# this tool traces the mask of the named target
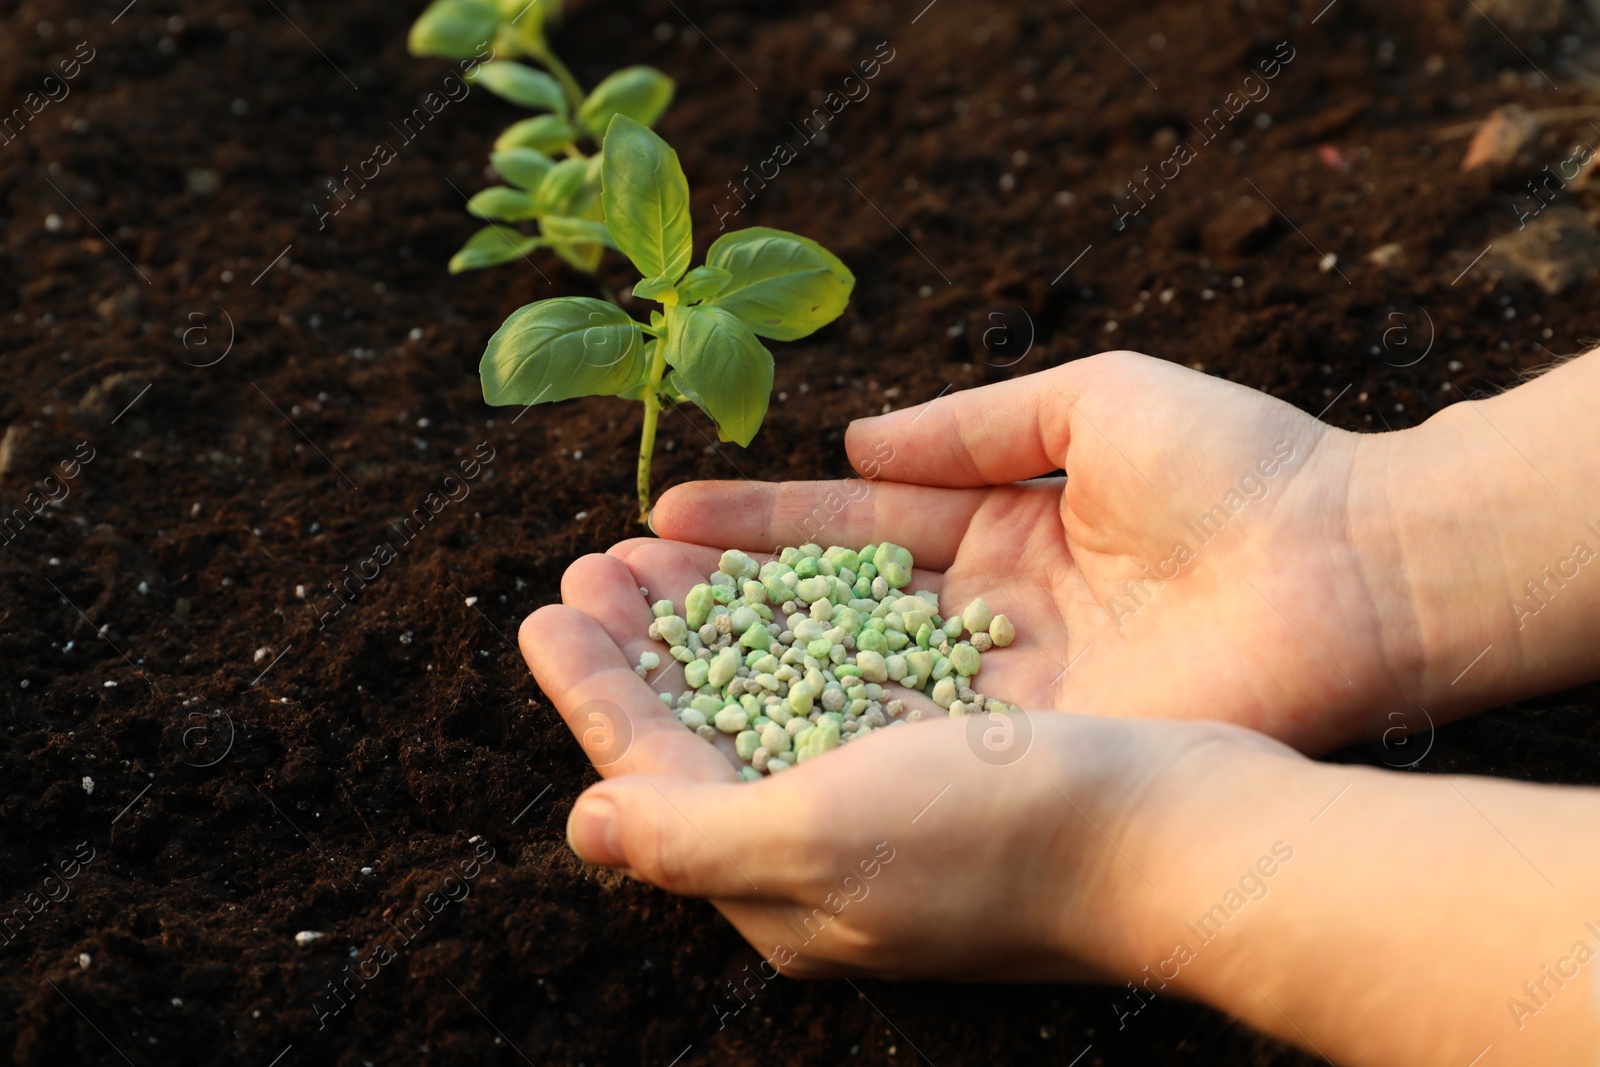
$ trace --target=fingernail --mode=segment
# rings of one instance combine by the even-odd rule
[[[652,508],[646,515],[646,524],[651,533],[659,536],[654,525],[654,509]]]
[[[625,865],[620,839],[620,829],[615,806],[610,800],[600,797],[581,798],[575,805],[569,817],[567,831],[568,844],[578,856],[587,862],[609,867],[620,867]]]

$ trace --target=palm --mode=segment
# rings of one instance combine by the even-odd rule
[[[663,580],[675,599],[713,567],[720,547],[760,548],[808,540],[851,545],[885,538],[906,544],[929,570],[918,573],[917,586],[938,591],[947,614],[957,612],[976,595],[1013,618],[1020,637],[1011,649],[987,657],[977,683],[986,694],[1033,708],[1234,721],[1309,748],[1325,748],[1363,733],[1357,714],[1404,705],[1381,647],[1405,647],[1408,634],[1379,634],[1379,618],[1407,618],[1405,607],[1368,588],[1372,575],[1350,531],[1366,517],[1351,506],[1358,441],[1264,395],[1144,357],[1118,357],[1102,365],[1038,413],[1036,438],[984,447],[989,434],[1017,434],[1016,405],[997,403],[939,414],[938,404],[915,415],[907,433],[865,463],[880,478],[851,493],[837,483],[786,484],[704,483],[679,488],[664,498],[655,518],[659,533],[712,547],[634,540],[613,550],[653,592]],[[982,487],[1045,472],[1053,465],[1069,477]],[[852,432],[851,448],[860,468],[865,447]]]

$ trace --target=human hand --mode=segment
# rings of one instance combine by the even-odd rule
[[[1393,711],[1416,720],[1422,639],[1390,529],[1394,520],[1384,480],[1391,438],[1339,431],[1263,393],[1133,353],[1110,353],[852,424],[845,440],[852,463],[869,481],[795,483],[705,482],[677,486],[661,497],[651,521],[662,538],[752,551],[808,541],[852,545],[887,540],[909,547],[921,569],[912,586],[937,590],[946,613],[956,613],[976,595],[1017,623],[1017,642],[1003,653],[985,657],[981,687],[988,695],[1031,708],[1124,715],[1225,720],[1251,727],[1313,752],[1394,726]],[[612,550],[637,570],[661,565],[674,548],[636,539]],[[715,560],[686,549],[682,566]]]
[[[723,1022],[773,978],[861,975],[1009,980],[1116,979],[1106,1014],[1122,1027],[1158,997],[1192,997],[1343,1064],[1460,1066],[1494,1046],[1495,1063],[1592,1063],[1600,1041],[1588,940],[1600,867],[1582,843],[1600,832],[1600,801],[1593,792],[1313,763],[1260,736],[1228,725],[1057,714],[967,717],[893,727],[758,783],[736,783],[731,762],[682,726],[629,666],[647,613],[635,572],[611,556],[585,556],[568,573],[568,604],[542,608],[524,623],[521,643],[538,682],[607,779],[584,792],[569,815],[568,839],[580,856],[680,893],[709,897],[763,957],[711,1005]],[[983,733],[1012,726],[999,746]]]
[[[1264,739],[1226,726],[1063,715],[1022,716],[1036,741],[1014,765],[985,764],[966,731],[987,718],[894,728],[757,784],[734,785],[733,763],[682,727],[650,691],[682,687],[671,660],[648,685],[633,672],[651,616],[638,587],[678,600],[714,566],[720,548],[648,539],[577,561],[563,579],[564,605],[541,609],[523,625],[523,648],[540,684],[607,777],[573,808],[568,837],[581,854],[682,892],[723,893],[716,905],[786,973],[1134,978],[1142,989],[1114,1007],[1134,1013],[1153,995],[1188,995],[1345,1063],[1461,1063],[1504,1045],[1513,1062],[1593,1062],[1596,985],[1509,1013],[1483,1010],[1574,955],[1573,934],[1591,914],[1596,865],[1573,842],[1600,825],[1594,794],[1308,763]],[[1582,359],[1491,402],[1451,407],[1421,430],[1351,441],[1262,396],[1121,355],[1088,375],[1126,376],[1121,402],[1084,403],[1096,381],[1062,388],[1093,421],[1087,431],[1012,384],[984,395],[989,404],[946,410],[931,442],[913,412],[892,438],[853,429],[847,446],[874,481],[805,486],[693,485],[670,492],[656,524],[665,533],[724,528],[712,541],[755,549],[775,542],[897,539],[943,570],[919,573],[913,586],[941,590],[948,610],[977,593],[1019,618],[1019,644],[985,660],[984,686],[1004,697],[1043,651],[1028,645],[1048,622],[1054,576],[1044,570],[1041,620],[1024,618],[1014,587],[1038,581],[1034,552],[1068,569],[1058,623],[1086,665],[1099,652],[1070,629],[1075,591],[1090,587],[1097,535],[1206,497],[1195,485],[1228,484],[1208,455],[1247,456],[1263,441],[1288,440],[1315,460],[1238,511],[1195,559],[1124,623],[1127,629],[1191,598],[1230,605],[1223,568],[1204,566],[1250,545],[1265,597],[1302,554],[1302,582],[1356,561],[1354,581],[1397,599],[1370,612],[1402,624],[1385,641],[1401,693],[1420,687],[1431,708],[1461,707],[1593,670],[1589,636],[1599,587],[1570,580],[1518,643],[1501,589],[1568,537],[1565,508],[1526,506],[1519,487],[1536,473],[1570,493],[1600,482],[1600,460],[1582,435],[1600,363]],[[1174,702],[1160,714],[1191,717],[1160,673],[1182,668],[1197,696],[1215,700],[1226,674],[1182,653],[1183,641],[1211,642],[1229,664],[1251,664],[1200,629],[1167,633],[1171,663],[1126,657],[1125,691],[1146,706],[1117,708],[1115,676],[1100,678],[1102,715],[1146,714],[1157,696]],[[1161,441],[1105,449],[1132,465],[1158,455],[1181,471],[1162,480],[1166,495],[1143,499],[1110,482],[1111,456],[1085,456],[1084,441],[1133,420],[1141,387]],[[997,459],[1037,473],[1052,462],[1042,442],[1072,436],[1068,483],[980,488]],[[1190,453],[1180,435],[1195,431],[1169,393],[1235,417]],[[1262,720],[1312,737],[1305,715],[1280,716],[1260,692],[1295,690],[1277,676],[1249,692]],[[1485,633],[1517,654],[1484,660],[1464,685],[1448,654],[1482,648]],[[998,537],[1005,589],[982,580],[983,536]],[[1303,636],[1283,617],[1262,657],[1269,664]],[[944,460],[946,485],[921,488],[886,479],[933,477],[916,467]],[[1027,429],[988,437],[1007,404]],[[1280,843],[1294,850],[1289,874],[1266,875]],[[1325,545],[1284,545],[1285,529],[1321,535]],[[918,463],[898,466],[909,441],[919,443]]]
[[[1267,751],[1300,762],[1282,746],[1236,728],[1055,714],[937,720],[885,730],[787,772],[752,783],[737,782],[731,762],[682,726],[629,666],[649,613],[636,587],[650,579],[652,594],[671,585],[665,573],[636,573],[612,557],[591,556],[575,564],[567,582],[585,591],[581,605],[543,607],[523,624],[521,643],[538,683],[607,779],[580,798],[569,820],[569,841],[580,856],[680,894],[709,898],[768,962],[764,978],[857,975],[1076,980],[1132,973],[1148,960],[1155,934],[1173,924],[1145,871],[1175,888],[1168,871],[1189,869],[1175,840],[1200,839],[1165,819],[1241,764],[1244,755]]]

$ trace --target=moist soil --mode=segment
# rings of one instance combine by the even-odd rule
[[[0,903],[26,912],[0,940],[0,1056],[16,1064],[636,1064],[835,1063],[1287,1064],[1313,1061],[1201,1008],[1158,997],[1135,1016],[1107,989],[781,981],[719,1020],[718,989],[758,957],[711,909],[579,865],[564,847],[564,818],[594,773],[526,670],[513,638],[526,613],[555,599],[568,562],[632,535],[637,408],[601,399],[518,413],[483,405],[475,371],[484,341],[508,312],[535,298],[597,291],[556,259],[451,278],[442,265],[476,226],[464,213],[494,135],[520,113],[483,93],[412,113],[452,67],[406,56],[403,36],[420,3],[47,3],[0,4],[0,104],[55,96],[0,146],[0,339],[7,374],[0,476],[8,513],[51,476],[55,501],[6,537],[0,556]],[[1462,174],[1463,126],[1512,101],[1534,109],[1582,105],[1592,28],[1549,5],[1490,4],[1496,25],[1455,4],[1309,3],[824,3],[799,13],[737,0],[573,2],[556,41],[585,84],[628,62],[653,63],[680,80],[679,98],[661,125],[691,176],[699,247],[715,238],[717,215],[811,234],[852,265],[860,285],[840,322],[779,352],[773,410],[751,449],[724,447],[698,414],[665,415],[655,479],[843,477],[847,421],[1122,346],[1259,388],[1357,432],[1411,427],[1462,395],[1485,395],[1586,344],[1600,301],[1591,285],[1550,293],[1483,248],[1518,229],[1519,191],[1591,132],[1563,118],[1506,162]],[[1416,773],[1477,773],[1572,784],[1600,781],[1595,687],[1500,709],[1436,733]],[[1118,230],[1135,172],[1170,159],[1181,140],[1194,156]],[[1290,53],[1264,97],[1196,131],[1262,61]],[[795,152],[775,178],[736,197],[729,187],[782,144]],[[394,959],[369,962],[405,914],[433,904]],[[1548,193],[1584,243],[1586,192]],[[341,611],[329,583],[379,571]],[[1400,764],[1413,758],[1376,745],[1334,758]],[[618,292],[634,279],[613,256],[600,278]],[[443,505],[407,537],[400,523],[429,501]],[[814,110],[847,91],[857,97],[823,125]]]

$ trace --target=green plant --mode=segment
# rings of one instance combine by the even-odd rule
[[[434,0],[412,26],[408,36],[408,50],[414,55],[464,60],[479,55],[485,46],[491,46],[495,55],[526,56],[536,59],[554,74],[560,87],[575,107],[585,96],[575,78],[549,47],[545,27],[560,16],[560,0]]]
[[[511,125],[497,139],[489,162],[507,184],[490,187],[471,197],[467,211],[491,224],[475,233],[449,262],[452,274],[509,263],[540,247],[549,248],[578,269],[593,274],[609,241],[600,222],[600,158],[586,156],[579,146],[585,140],[601,142],[612,118],[623,114],[646,126],[653,126],[670,104],[676,88],[672,79],[655,68],[635,66],[614,72],[587,93],[550,47],[545,28],[559,13],[559,0],[435,0],[413,25],[407,44],[414,55],[461,59],[479,56],[490,45],[493,57],[474,66],[468,79],[516,105],[543,113]],[[532,58],[548,69],[542,70],[501,56]],[[538,234],[525,234],[516,225],[536,221]]]
[[[529,405],[585,396],[618,395],[645,404],[636,482],[641,522],[649,515],[650,467],[662,403],[689,400],[715,420],[721,439],[747,446],[765,418],[774,376],[773,358],[759,338],[783,341],[800,339],[836,319],[847,305],[856,279],[837,257],[806,237],[775,229],[753,228],[726,233],[710,246],[704,265],[689,270],[694,247],[688,183],[675,152],[646,126],[622,113],[612,117],[603,141],[600,204],[609,241],[631,260],[642,276],[632,294],[663,305],[641,324],[615,304],[591,298],[559,298],[536,302],[515,311],[489,341],[480,368],[485,398],[490,405]]]

